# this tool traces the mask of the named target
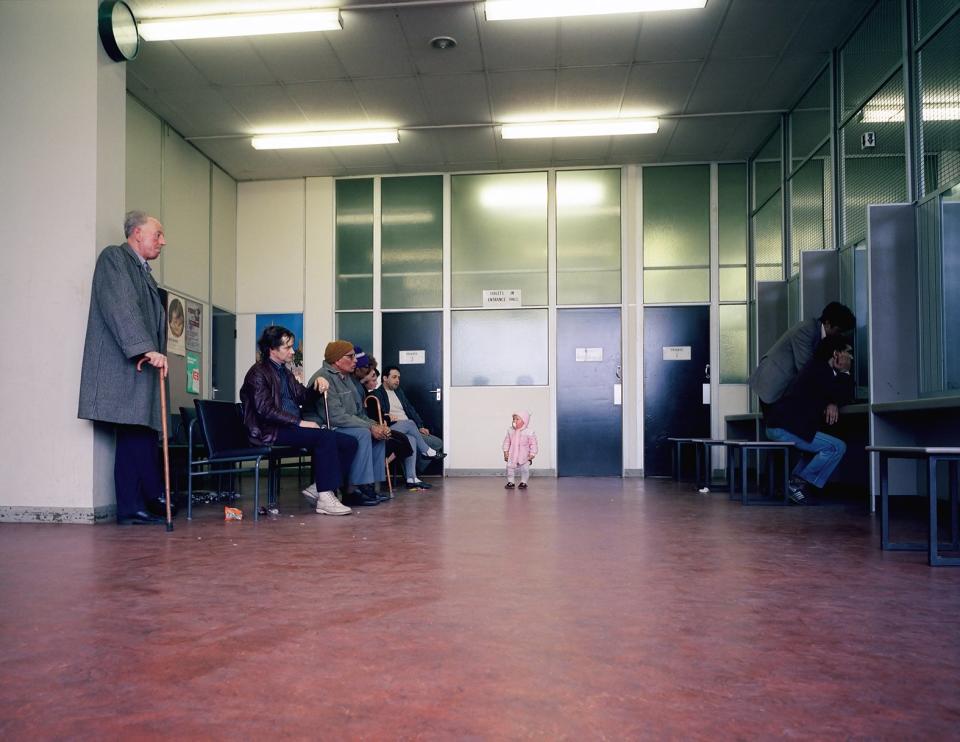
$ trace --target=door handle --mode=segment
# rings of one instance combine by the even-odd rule
[[[441,397],[442,389],[438,387],[438,388],[430,390],[428,391],[431,393],[435,395],[436,401],[441,401]]]

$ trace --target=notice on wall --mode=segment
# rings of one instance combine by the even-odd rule
[[[613,401],[614,405],[618,406],[622,405],[622,384],[614,384],[614,399]]]
[[[691,346],[662,346],[662,357],[664,361],[687,361],[691,360]]]
[[[575,358],[576,362],[603,362],[603,347],[578,347],[576,349]]]
[[[184,299],[172,293],[168,293],[167,300],[167,353],[183,356],[185,352],[185,339],[186,313]]]
[[[192,394],[200,395],[201,368],[199,355],[191,352],[186,352],[186,392]]]
[[[190,351],[200,352],[202,345],[201,325],[202,323],[202,304],[187,300],[186,303],[186,349]]]
[[[400,350],[398,354],[398,365],[421,365],[425,364],[425,350]]]
[[[502,308],[506,307],[515,308],[522,306],[521,289],[495,289],[493,290],[483,290],[482,294],[483,300],[481,305],[485,308]]]

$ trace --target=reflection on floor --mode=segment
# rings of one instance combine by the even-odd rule
[[[0,525],[0,736],[6,739],[167,737],[432,739],[575,738],[956,738],[960,727],[960,633],[960,569],[930,569],[920,554],[880,552],[877,527],[863,507],[744,508],[720,494],[699,495],[688,485],[656,480],[533,479],[529,491],[506,492],[497,478],[447,479],[429,494],[400,493],[394,501],[341,518],[317,516],[297,499],[294,479],[284,482],[280,516],[252,523],[249,497],[243,522],[223,522],[221,509],[202,505],[191,524],[180,517],[172,534],[159,527]]]

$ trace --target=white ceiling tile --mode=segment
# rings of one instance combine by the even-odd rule
[[[775,2],[768,0],[732,0],[731,7],[717,35],[711,55],[713,59],[734,58],[744,56],[775,56],[790,39],[806,15],[810,7],[809,3]]]
[[[407,74],[412,74],[414,70],[400,26],[393,12],[355,12],[343,11],[343,31],[328,33],[327,38],[349,77]]]
[[[204,85],[210,82],[187,58],[173,42],[166,41],[162,42],[142,42],[140,51],[136,59],[127,63],[128,73],[134,74],[147,86],[158,90],[177,89],[181,86],[194,87]]]
[[[169,125],[182,134],[193,134],[193,123],[188,114],[189,112],[180,108],[181,104],[177,95],[172,96],[172,102],[168,103],[160,92],[148,89],[141,89],[140,93],[136,96],[141,103]]]
[[[491,162],[496,163],[497,159],[497,152],[492,128],[480,128],[476,129],[456,129],[438,130],[434,132],[437,143],[443,154],[445,163]]]
[[[675,62],[635,64],[631,70],[623,103],[623,114],[660,114],[681,112],[699,72],[702,62]]]
[[[436,169],[436,165],[442,158],[442,151],[435,132],[431,130],[424,131],[403,131],[400,135],[400,143],[390,147],[390,154],[399,165],[410,165],[427,166],[427,169]]]
[[[280,85],[258,85],[252,86],[225,87],[220,90],[224,98],[249,124],[247,131],[263,132],[278,131],[295,127],[301,129],[309,123],[297,105]]]
[[[339,149],[335,150],[330,148],[311,148],[307,149],[283,150],[277,152],[279,159],[288,167],[304,176],[341,174],[345,170],[338,157]]]
[[[771,58],[712,60],[707,62],[698,81],[685,113],[720,112],[727,112],[748,110],[755,91],[762,87],[769,77],[776,60]]]
[[[775,129],[779,123],[779,116],[774,114],[768,115],[759,115],[741,118],[739,124],[733,131],[728,141],[722,159],[739,160],[744,160],[751,156]]]
[[[353,84],[348,81],[324,81],[308,84],[294,84],[285,87],[286,91],[303,112],[309,125],[321,128],[347,128],[367,124],[368,120]]]
[[[444,124],[481,123],[490,121],[491,113],[488,98],[486,80],[482,74],[449,75],[423,76],[419,78],[425,106],[431,123]]]
[[[613,137],[610,146],[610,161],[624,163],[648,162],[657,161],[664,151],[676,125],[674,120],[663,120],[660,125],[658,133],[651,135],[620,137]]]
[[[644,14],[635,55],[635,61],[674,61],[704,59],[707,55],[711,44],[731,0],[709,0],[705,8],[670,12],[653,12]]]
[[[765,109],[788,108],[796,103],[801,93],[814,79],[830,58],[824,54],[813,53],[783,57],[764,84],[754,94],[750,102],[750,108],[760,110]]]
[[[501,163],[513,167],[514,163],[534,161],[544,163],[551,162],[553,149],[553,139],[537,139],[505,140],[499,138],[499,133],[495,133]]]
[[[306,33],[272,36],[258,36],[249,38],[252,44],[273,76],[278,80],[287,83],[346,78],[346,73],[324,33]]]
[[[234,85],[275,82],[275,77],[266,66],[248,38],[185,40],[174,42],[187,58],[211,83],[225,85]]]
[[[575,137],[571,138],[560,138],[553,140],[553,160],[558,161],[586,161],[598,163],[604,162],[610,149],[612,137]]]
[[[250,124],[222,95],[221,89],[210,86],[197,88],[182,88],[174,96],[167,92],[161,92],[157,94],[162,100],[170,96],[169,104],[178,106],[181,110],[184,118],[190,125],[180,131],[184,136],[217,135],[245,132],[250,132]]]
[[[474,72],[483,70],[483,60],[481,52],[474,4],[408,8],[398,8],[399,19],[409,46],[411,56],[418,72],[432,74],[448,74]],[[438,36],[450,36],[458,42],[455,48],[444,50],[437,50],[430,46],[429,41]]]
[[[559,22],[555,19],[487,22],[483,19],[480,23],[480,29],[484,58],[487,68],[494,71],[531,68],[555,67],[557,63],[557,42]]]
[[[493,73],[489,75],[494,120],[500,122],[521,118],[529,120],[533,118],[550,119],[556,115],[556,72],[552,70]]]
[[[560,19],[559,62],[561,66],[584,66],[629,64],[633,59],[641,21],[641,14],[589,16]]]
[[[387,126],[409,126],[426,124],[429,119],[416,77],[407,78],[371,78],[356,80],[354,85],[362,106],[371,122],[377,122]]]
[[[802,53],[828,53],[843,42],[851,29],[874,4],[874,0],[847,0],[840,2],[833,0],[813,0],[811,10],[785,49],[787,54]]]
[[[374,145],[366,146],[337,147],[333,152],[336,158],[346,170],[351,171],[357,168],[378,168],[380,172],[389,172],[393,167],[395,162],[389,150],[398,145]]]
[[[711,117],[708,118],[685,119],[676,121],[676,127],[664,155],[666,160],[689,160],[693,159],[705,161],[718,159],[724,155],[730,138],[735,130],[743,123],[743,117]]]
[[[624,92],[629,66],[621,66],[590,68],[559,69],[556,102],[556,108],[558,116],[582,114],[591,115],[614,116],[619,112]]]

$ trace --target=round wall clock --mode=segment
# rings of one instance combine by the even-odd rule
[[[129,6],[121,0],[105,0],[99,5],[98,18],[98,24],[99,34],[105,51],[112,60],[120,62],[133,60],[137,56],[140,46],[140,38],[135,17]]]

